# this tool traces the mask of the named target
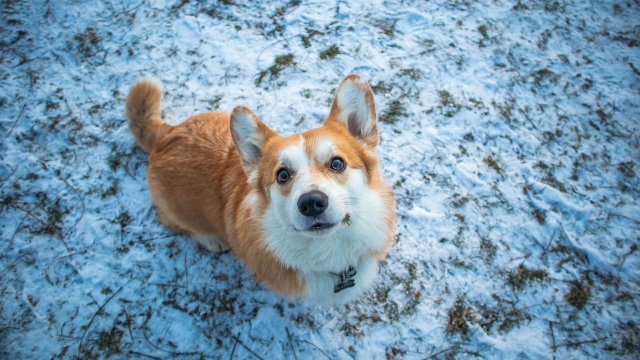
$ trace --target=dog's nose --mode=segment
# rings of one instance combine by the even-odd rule
[[[311,217],[319,215],[323,213],[328,206],[328,199],[326,195],[320,191],[314,190],[301,195],[297,203],[299,211],[305,216]]]

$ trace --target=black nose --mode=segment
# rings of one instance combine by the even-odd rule
[[[299,211],[304,215],[309,217],[316,216],[324,212],[328,205],[328,199],[326,195],[320,191],[314,190],[301,195],[297,203]]]

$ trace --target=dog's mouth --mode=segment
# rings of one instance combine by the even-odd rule
[[[295,228],[296,230],[307,234],[315,237],[322,236],[329,234],[338,224],[338,223],[316,222],[309,226],[301,229]]]
[[[315,223],[306,230],[309,231],[320,231],[331,228],[337,225],[336,223],[325,223],[317,222]]]

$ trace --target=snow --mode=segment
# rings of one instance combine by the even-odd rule
[[[4,1],[0,13],[0,237],[0,356],[4,358],[357,358],[634,358],[640,355],[640,261],[637,250],[640,240],[640,46],[640,7],[636,1],[469,0],[312,2],[232,1],[76,2]],[[164,83],[163,115],[172,124],[200,111],[246,105],[274,129],[287,134],[317,126],[327,114],[333,94],[342,78],[355,71],[374,87],[381,123],[380,155],[383,173],[397,195],[397,240],[368,296],[341,307],[318,307],[279,297],[257,282],[232,254],[210,254],[190,240],[159,225],[146,186],[147,155],[136,147],[124,119],[124,99],[131,84],[142,76],[154,76]],[[293,54],[294,63],[272,69],[277,55]],[[324,60],[318,55],[336,44],[340,53]],[[466,309],[463,319],[455,319],[456,303]],[[542,278],[526,278],[540,270]]]

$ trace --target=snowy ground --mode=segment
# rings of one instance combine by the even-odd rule
[[[640,78],[640,3],[636,0],[536,0],[532,1],[478,0],[291,2],[229,0],[205,1],[6,1],[0,8],[0,358],[229,358],[344,359],[503,358],[507,359],[636,358],[640,355]],[[146,188],[146,154],[135,147],[122,113],[127,89],[139,76],[156,76],[165,84],[164,115],[173,124],[196,112],[245,104],[274,128],[286,134],[316,126],[328,112],[329,103],[340,80],[353,71],[368,79],[375,91],[381,123],[380,154],[384,171],[397,196],[397,241],[384,265],[374,289],[358,302],[335,308],[318,308],[280,298],[257,283],[231,253],[213,255],[159,225]]]

